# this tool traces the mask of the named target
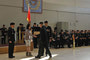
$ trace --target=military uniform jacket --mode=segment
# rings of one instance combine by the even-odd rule
[[[48,37],[52,37],[52,30],[50,26],[45,27],[47,26],[43,26],[43,27],[47,32],[48,36]],[[47,31],[48,29],[50,31]]]
[[[84,39],[85,37],[85,33],[81,33],[80,36],[81,39]]]
[[[64,34],[60,34],[60,39],[61,41],[64,40],[64,36],[65,38]]]
[[[34,34],[35,31],[40,31],[40,27],[32,27],[32,33]]]
[[[80,39],[80,33],[75,33],[75,39]]]
[[[53,32],[53,37],[56,41],[57,39],[57,34],[54,34]]]
[[[48,43],[48,39],[46,30],[44,28],[40,28],[40,36],[39,34],[40,38],[40,41],[38,41],[42,44],[44,44],[47,45]]]
[[[9,26],[8,33],[8,37],[9,41],[10,41],[14,42],[15,40],[15,30],[10,27]]]
[[[87,35],[88,39],[90,39],[90,33],[87,33],[88,37]]]
[[[65,40],[69,41],[70,39],[70,34],[65,34]]]
[[[0,29],[3,37],[4,36],[5,36],[7,32],[7,28],[2,28]]]

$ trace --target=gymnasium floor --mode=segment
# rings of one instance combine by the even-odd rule
[[[26,57],[25,52],[20,52],[14,53],[15,58],[11,59],[8,58],[8,54],[0,54],[0,60],[90,60],[90,46],[86,47],[79,47],[74,49],[72,48],[65,48],[55,49],[51,49],[52,54],[53,58],[52,59],[48,59],[48,57],[44,56],[40,59],[35,59],[34,56],[36,56],[38,51],[38,49],[34,49],[33,53],[32,51],[33,57]]]

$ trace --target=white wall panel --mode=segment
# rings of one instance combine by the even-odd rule
[[[44,21],[43,22],[47,20],[48,21],[50,26],[55,27],[57,22],[57,12],[55,11],[49,11],[45,10],[44,9],[43,14],[35,14],[35,19],[38,24],[40,21]]]
[[[76,19],[78,22],[76,24],[77,29],[81,30],[85,29],[83,30],[90,30],[90,15],[82,14],[77,14],[76,17],[77,15],[77,19]]]
[[[74,29],[75,29],[75,13],[62,12],[59,12],[58,15],[58,21],[61,22],[68,22],[69,24],[69,30]]]
[[[90,3],[89,5],[90,0],[43,0],[43,10],[42,14],[36,14],[32,13],[31,15],[32,25],[34,22],[39,23],[41,21],[49,20],[47,21],[49,21],[49,25],[53,27],[55,27],[56,23],[61,21],[68,22],[69,22],[69,29],[90,29],[90,23],[89,25],[90,21]],[[0,0],[0,26],[1,28],[3,24],[7,25],[5,26],[8,27],[10,22],[14,21],[16,23],[16,27],[17,27],[19,23],[24,23],[26,27],[27,21],[26,22],[27,13],[22,11],[23,4],[23,0]],[[77,21],[79,22],[76,22]]]
[[[16,24],[16,28],[19,24],[20,23],[26,24],[25,25],[26,27],[27,22],[26,18],[27,20],[27,13],[25,12],[22,13],[22,8],[8,7],[6,7],[0,6],[0,26],[1,28],[4,23],[6,26],[7,27],[9,27],[10,22],[15,22]],[[33,16],[35,15],[31,14],[31,17],[33,18],[31,18],[34,22],[34,17]]]

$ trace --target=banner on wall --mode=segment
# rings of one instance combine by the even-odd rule
[[[28,12],[28,3],[30,5],[30,9],[31,13],[42,13],[42,0],[23,0],[23,10],[26,12]]]

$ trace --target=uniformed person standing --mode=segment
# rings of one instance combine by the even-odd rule
[[[23,36],[25,32],[25,28],[23,24],[21,24],[21,40],[23,40]]]
[[[5,25],[2,26],[4,27],[0,29],[2,34],[1,39],[2,37],[2,39],[1,43],[4,44],[6,44],[6,41],[7,29],[5,26]]]
[[[43,28],[47,31],[48,41],[48,47],[50,47],[50,40],[52,37],[52,30],[50,26],[48,25],[48,21],[45,21],[44,24]],[[46,50],[46,56],[48,54]]]
[[[40,37],[39,43],[39,47],[38,54],[35,58],[41,58],[39,57],[43,56],[44,52],[44,48],[45,48],[51,59],[51,56],[52,58],[50,51],[48,47],[48,42],[47,33],[45,29],[43,27],[43,22],[40,22],[40,33],[39,37]]]
[[[15,32],[14,27],[15,23],[11,22],[13,23],[10,23],[10,26],[8,30],[8,39],[9,45],[8,50],[9,58],[15,58],[15,56],[13,56],[14,48],[15,36]]]
[[[18,40],[21,40],[21,24],[22,26],[21,22],[17,28],[17,30]]]
[[[48,40],[48,44],[49,42],[49,41],[52,36],[52,30],[50,26],[48,26],[48,21],[46,21],[44,22],[45,26],[44,27],[47,32]]]
[[[38,39],[37,35],[35,35],[33,36],[34,48],[37,48],[37,39]],[[36,23],[34,23],[32,28],[32,32],[34,35],[34,32],[38,31],[38,27],[37,27]]]

